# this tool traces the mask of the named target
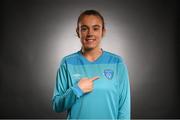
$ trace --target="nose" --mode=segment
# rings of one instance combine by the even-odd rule
[[[89,29],[88,32],[88,36],[92,36],[93,34],[93,29]]]

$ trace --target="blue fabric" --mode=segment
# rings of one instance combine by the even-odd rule
[[[63,59],[66,59],[67,64],[77,65],[81,65],[94,64],[111,64],[123,62],[121,57],[112,53],[105,51],[103,51],[103,53],[97,60],[93,62],[89,62],[88,60],[84,59],[84,57],[81,53],[80,51],[79,51],[75,53],[67,56]]]
[[[52,99],[52,105],[54,111],[59,112],[67,111],[68,115],[67,119],[130,119],[130,109],[131,111],[130,102],[130,86],[127,66],[123,61],[121,57],[106,51],[103,51],[103,54],[96,60],[92,62],[88,61],[79,51],[63,58],[57,72],[55,87],[54,92]],[[82,77],[91,78],[99,75],[99,79],[93,81],[93,91],[84,94],[81,89],[76,85]]]
[[[82,96],[83,95],[83,91],[80,89],[78,85],[74,86],[76,87],[72,87],[73,91],[77,96],[78,98]]]

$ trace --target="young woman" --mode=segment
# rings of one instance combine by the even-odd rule
[[[80,40],[82,45],[81,50],[74,53],[63,58],[57,72],[56,83],[52,100],[53,110],[57,112],[62,112],[67,110],[68,115],[68,119],[130,119],[130,87],[127,68],[121,57],[112,53],[103,50],[100,45],[102,39],[105,33],[105,27],[104,20],[101,14],[94,10],[89,10],[82,12],[78,19],[76,32]]]

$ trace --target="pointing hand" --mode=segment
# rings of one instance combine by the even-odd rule
[[[80,88],[84,93],[91,92],[93,89],[93,81],[97,80],[98,79],[100,78],[97,76],[96,77],[90,78],[81,78],[78,83],[78,85]]]

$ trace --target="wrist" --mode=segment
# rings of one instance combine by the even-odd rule
[[[75,93],[78,98],[80,98],[84,93],[82,89],[80,88],[78,84],[76,84],[76,85],[72,87],[73,92]]]

